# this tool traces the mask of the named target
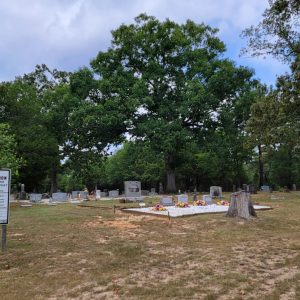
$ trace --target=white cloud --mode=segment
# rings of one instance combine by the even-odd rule
[[[17,75],[32,71],[36,64],[45,63],[54,68],[73,70],[88,63],[100,50],[105,50],[110,44],[111,36],[110,31],[116,28],[123,23],[131,23],[136,16],[143,12],[161,19],[169,18],[182,23],[187,19],[191,19],[197,23],[205,22],[212,26],[220,28],[220,37],[227,43],[231,44],[229,55],[233,52],[238,52],[241,45],[239,34],[247,26],[258,23],[267,4],[267,0],[185,0],[94,0],[42,0],[38,1],[28,0],[10,0],[0,2],[0,66],[1,64],[0,80],[11,80]],[[236,59],[235,53],[231,58]]]

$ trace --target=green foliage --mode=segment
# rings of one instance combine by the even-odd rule
[[[295,60],[299,56],[300,50],[299,46],[300,38],[300,26],[299,22],[300,10],[300,2],[297,0],[269,0],[270,7],[266,9],[263,15],[263,19],[256,27],[252,26],[244,31],[242,36],[248,38],[248,47],[242,51],[245,53],[250,53],[255,56],[260,55],[269,54],[281,60],[290,62]]]
[[[107,159],[104,165],[105,170],[104,174],[105,178],[100,184],[105,183],[111,187],[116,186],[123,190],[123,181],[128,180],[139,180],[143,182],[143,184],[149,187],[156,186],[163,179],[164,167],[163,155],[152,150],[149,144],[128,142],[123,145],[123,147]]]
[[[102,98],[119,103],[119,111],[125,110],[128,115],[127,129],[132,136],[141,141],[148,141],[152,148],[164,155],[167,173],[174,173],[177,166],[176,155],[194,138],[200,139],[217,126],[212,113],[222,109],[225,102],[229,105],[235,102],[245,91],[251,79],[252,72],[245,68],[237,68],[231,61],[221,58],[226,46],[216,36],[217,30],[203,24],[196,24],[189,20],[184,24],[180,25],[168,20],[161,22],[153,17],[142,14],[135,19],[135,24],[121,26],[113,32],[112,46],[105,52],[100,52],[92,64],[93,70],[101,76],[100,89],[103,94]],[[167,191],[175,190],[175,183],[167,182]]]
[[[9,125],[7,124],[1,123],[0,126],[0,169],[3,168],[7,168],[11,169],[13,177],[18,175],[18,171],[21,166],[23,162],[23,160],[17,156],[17,152],[16,149],[17,147],[14,136]]]

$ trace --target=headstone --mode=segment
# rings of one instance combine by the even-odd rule
[[[296,184],[293,184],[292,186],[292,190],[295,191],[297,190]]]
[[[209,195],[203,195],[202,200],[206,202],[207,205],[209,205],[213,204],[212,197]]]
[[[119,190],[112,190],[110,191],[109,192],[109,197],[111,198],[115,198],[119,196]]]
[[[100,197],[107,197],[107,192],[100,192]]]
[[[79,194],[79,198],[82,199],[88,199],[88,191],[80,191]]]
[[[186,194],[180,194],[182,195],[178,195],[178,200],[179,202],[188,203],[188,195]]]
[[[125,198],[129,200],[135,201],[139,201],[143,200],[143,198],[141,194],[141,182],[139,181],[126,181],[124,182],[125,192]]]
[[[126,181],[124,182],[125,190],[125,197],[140,197],[141,195],[141,182],[139,181]]]
[[[25,190],[25,186],[26,185],[22,184],[21,185],[20,200],[26,200],[27,196]]]
[[[264,185],[262,186],[261,187],[261,191],[264,192],[270,192],[270,187],[268,185]]]
[[[210,196],[213,197],[221,198],[222,196],[222,187],[218,186],[211,186],[210,189]]]
[[[249,190],[250,194],[256,194],[257,193],[257,189],[255,185],[249,185]]]
[[[160,204],[164,206],[172,206],[174,205],[172,197],[162,197],[160,200]]]
[[[67,193],[57,192],[58,193],[53,193],[52,196],[52,201],[57,202],[66,202],[68,200],[68,196]]]
[[[78,199],[80,196],[80,191],[72,191],[71,195],[72,199]]]
[[[141,190],[141,195],[144,196],[149,196],[149,191],[147,190]]]
[[[160,181],[159,186],[159,194],[162,194],[163,192],[163,185]]]
[[[96,190],[96,195],[95,193],[96,199],[97,200],[101,199],[101,191],[100,190]]]
[[[29,197],[30,201],[34,202],[37,203],[35,202],[40,202],[42,199],[42,194],[35,193],[31,193],[30,195],[29,193]]]
[[[157,195],[156,190],[155,188],[151,188],[149,195],[152,196]]]

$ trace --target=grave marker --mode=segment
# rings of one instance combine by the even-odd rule
[[[213,197],[221,198],[222,196],[222,187],[218,186],[211,186],[210,189],[210,196]]]
[[[178,195],[178,200],[179,202],[188,203],[188,195],[186,194],[180,194],[182,195]]]
[[[172,206],[174,205],[172,197],[162,197],[160,200],[160,204],[164,206]]]
[[[53,193],[52,196],[52,201],[57,202],[66,202],[68,200],[68,196],[67,193],[57,192],[58,193]]]
[[[30,195],[29,193],[29,197],[30,201],[34,202],[37,203],[35,202],[40,202],[42,199],[42,194],[35,193],[31,193]]]
[[[109,192],[109,197],[111,198],[115,198],[119,196],[119,190],[112,190],[110,191]]]

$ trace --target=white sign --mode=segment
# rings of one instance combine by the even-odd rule
[[[9,208],[10,184],[11,173],[10,170],[0,170],[0,224],[8,224]]]

